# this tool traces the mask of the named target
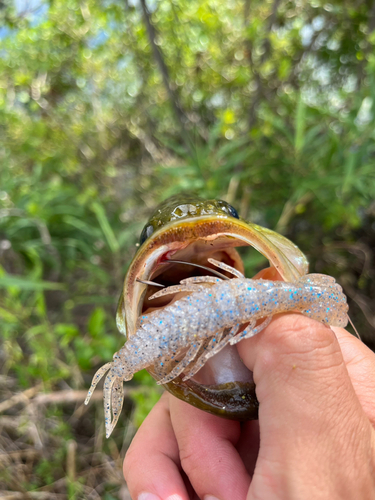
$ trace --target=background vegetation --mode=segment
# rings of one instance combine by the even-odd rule
[[[92,374],[124,342],[115,327],[114,314],[122,282],[141,229],[153,207],[164,198],[184,190],[194,190],[204,197],[221,197],[232,203],[246,218],[287,235],[308,255],[314,271],[335,275],[349,297],[352,318],[367,343],[374,347],[374,317],[375,169],[374,116],[375,82],[375,8],[370,0],[226,0],[148,0],[76,0],[0,1],[0,333],[1,337],[0,496],[8,499],[129,498],[121,473],[121,458],[135,430],[159,396],[148,374],[140,373],[131,387],[121,422],[109,440],[104,442],[102,402],[81,406]],[[260,263],[245,255],[249,274]]]

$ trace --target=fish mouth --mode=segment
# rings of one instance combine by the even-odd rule
[[[234,248],[226,245],[236,243],[233,239],[229,240],[225,236],[211,241],[193,241],[185,248],[163,256],[164,260],[160,260],[161,264],[151,273],[150,280],[166,287],[172,286],[187,278],[199,276],[212,276],[216,268],[207,260],[211,258],[224,263],[244,273],[243,263],[239,254]],[[228,344],[221,352],[209,359],[196,375],[192,377],[192,381],[202,384],[212,386],[230,383],[234,381],[239,382],[253,382],[252,374],[243,364],[238,354],[237,348]],[[163,308],[189,294],[189,292],[179,292],[172,295],[165,295],[152,300],[148,300],[157,290],[156,286],[147,286],[142,305],[142,315],[146,315],[155,310]],[[221,268],[220,273],[230,279],[234,276]],[[282,279],[276,270],[277,279]],[[186,263],[172,262],[175,260]],[[196,266],[203,266],[207,269],[200,268]]]
[[[124,287],[125,318],[127,333],[129,337],[135,332],[139,316],[164,307],[172,301],[178,300],[182,295],[166,295],[150,302],[149,297],[156,291],[156,287],[142,284],[138,280],[152,281],[166,287],[178,284],[183,279],[194,276],[207,276],[209,272],[194,265],[196,264],[215,269],[207,260],[211,257],[230,266],[244,274],[244,265],[236,247],[251,246],[268,260],[269,264],[252,278],[293,281],[307,272],[307,262],[305,257],[295,245],[285,238],[269,230],[233,217],[222,215],[211,215],[171,222],[154,233],[142,246],[137,253],[128,271]],[[247,419],[256,417],[257,405],[252,374],[242,363],[236,347],[228,345],[205,364],[193,378],[183,383],[182,376],[165,385],[168,390],[178,397],[205,410],[228,418]],[[151,366],[148,371],[158,380],[157,375]],[[179,260],[192,265],[169,262],[171,260]],[[229,278],[234,278],[228,272],[219,270]]]

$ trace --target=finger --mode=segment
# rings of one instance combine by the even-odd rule
[[[180,472],[179,463],[179,451],[172,427],[170,418],[168,398],[168,394],[164,394],[145,420],[133,440],[124,460],[124,474],[132,499],[137,500],[188,500],[189,497]]]
[[[373,426],[375,426],[375,353],[368,348],[365,344],[345,330],[341,328],[337,328],[333,327],[332,329],[338,339],[345,363],[354,389],[363,409]]]
[[[219,417],[208,414],[173,397],[170,402],[170,407],[172,423],[179,447],[181,464],[198,496],[202,499],[216,498],[222,500],[245,499],[250,482],[250,478],[239,454],[235,447],[241,435],[240,422],[226,420]]]
[[[251,487],[251,494],[275,499],[275,487],[285,492],[298,492],[292,497],[303,498],[309,493],[310,498],[366,498],[355,491],[350,491],[350,485],[367,481],[372,477],[371,460],[372,429],[355,393],[348,374],[338,342],[331,329],[315,321],[296,314],[277,316],[261,335],[239,343],[238,350],[245,364],[253,373],[259,405],[260,449],[256,468]]]

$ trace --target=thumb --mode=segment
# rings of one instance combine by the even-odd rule
[[[260,450],[248,498],[264,498],[268,500],[286,498],[290,500],[305,498],[324,499],[369,498],[374,493],[372,450],[372,429],[368,419],[364,413],[351,383],[337,339],[331,329],[315,321],[298,314],[278,315],[261,334],[238,344],[239,353],[246,366],[253,372],[259,404]]]

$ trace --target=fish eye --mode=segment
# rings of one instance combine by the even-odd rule
[[[225,201],[221,200],[217,200],[217,205],[222,211],[235,218],[239,219],[239,215],[236,209],[228,203]]]
[[[141,245],[153,234],[154,230],[153,226],[152,225],[148,225],[143,228],[143,229],[140,236],[140,245]]]
[[[239,219],[239,215],[236,209],[230,205],[228,203],[228,211],[231,216],[235,218]]]

